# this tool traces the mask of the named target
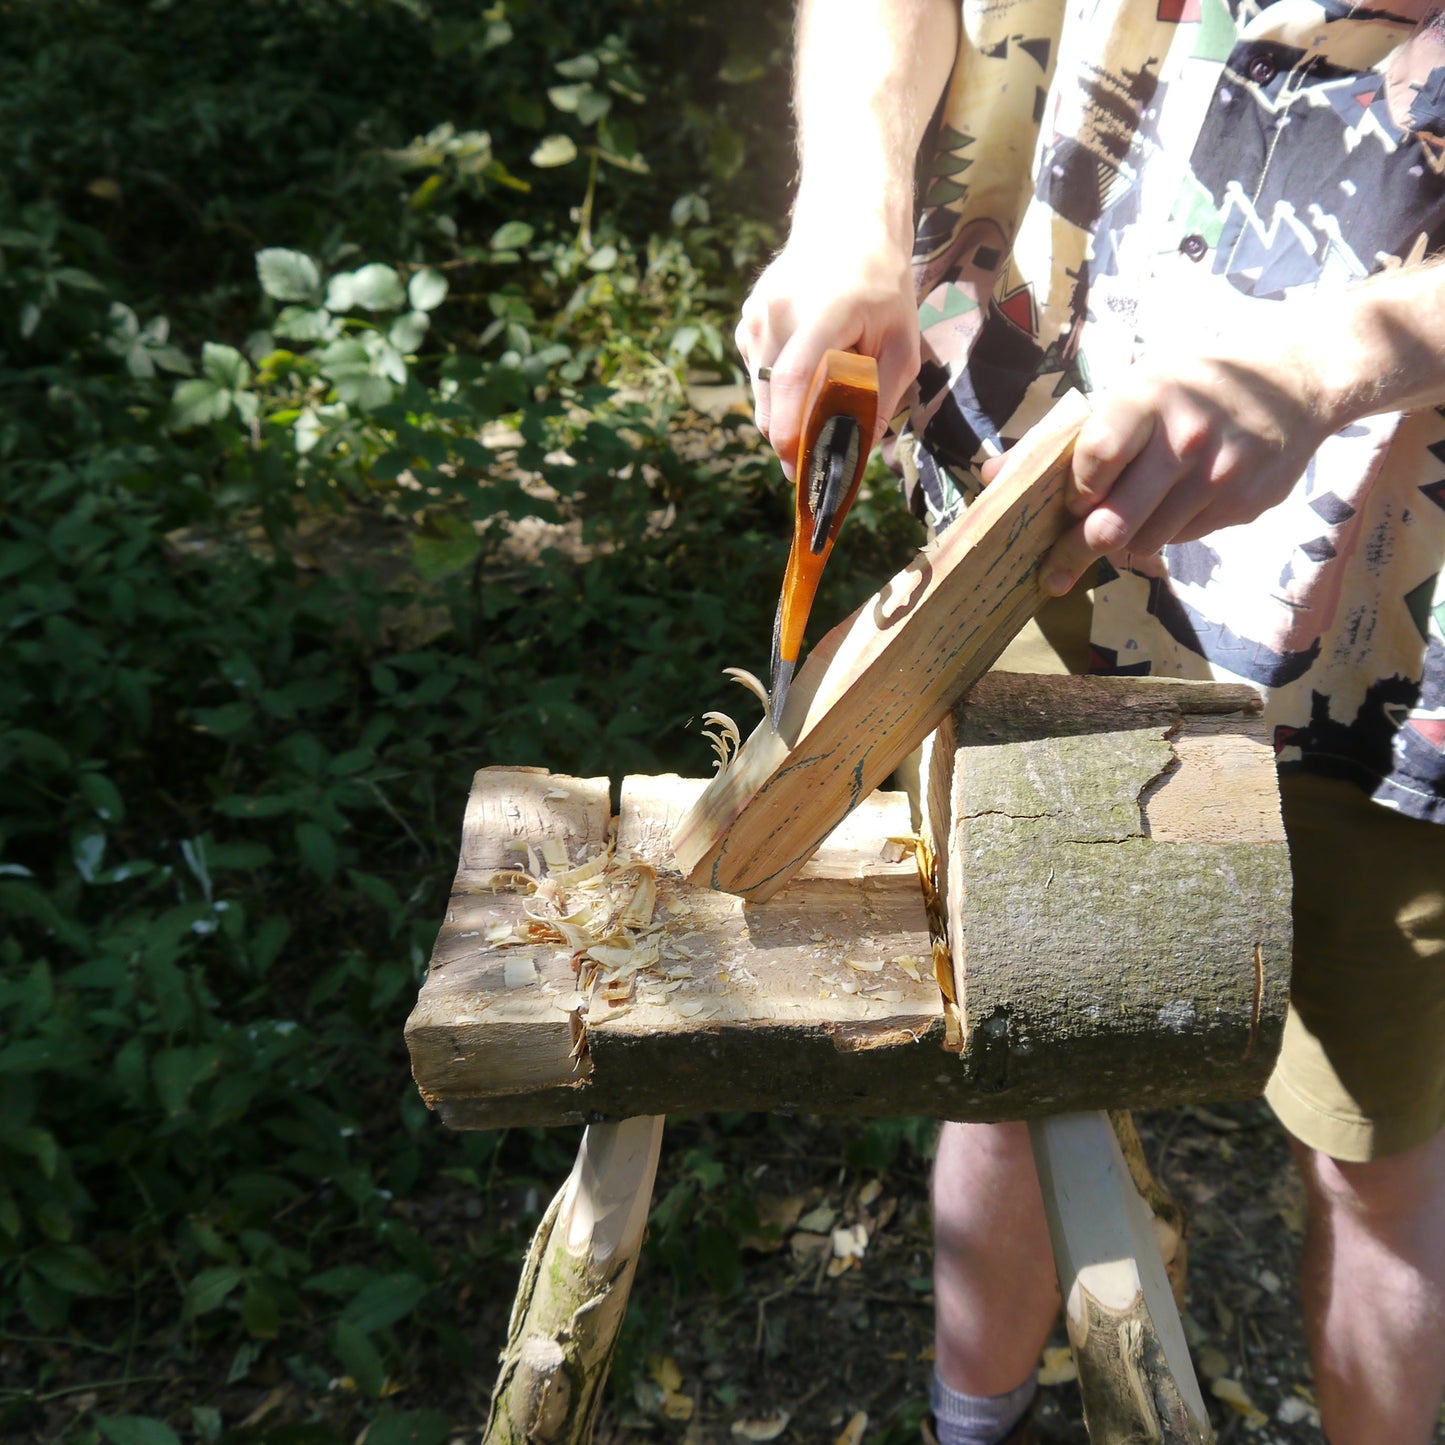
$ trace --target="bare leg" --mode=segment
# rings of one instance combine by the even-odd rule
[[[1020,1385],[1035,1368],[1060,1305],[1051,1247],[1026,1124],[986,1125],[944,1124],[932,1178],[935,1251],[936,1367],[949,1388],[980,1396],[1000,1395]]]
[[[1424,1445],[1431,1440],[1445,1385],[1445,1134],[1444,1130],[1423,1146],[1364,1164],[1343,1163],[1296,1144],[1295,1155],[1305,1181],[1310,1206],[1301,1275],[1302,1296],[1325,1434],[1333,1445]]]

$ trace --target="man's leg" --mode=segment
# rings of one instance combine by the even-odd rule
[[[1029,1384],[1060,1305],[1052,1254],[1027,1125],[1019,1123],[991,1125],[944,1124],[932,1178],[935,1246],[936,1370],[940,1383],[951,1391],[983,1400],[1001,1397]]]
[[[1309,1206],[1300,1291],[1324,1429],[1333,1445],[1424,1445],[1432,1438],[1445,1373],[1445,828],[1382,809],[1349,783],[1300,775],[1283,779],[1282,798],[1294,877],[1295,961],[1282,1050],[1265,1095],[1293,1138]]]
[[[1333,1445],[1424,1445],[1431,1440],[1445,1385],[1445,1131],[1412,1150],[1359,1164],[1340,1162],[1297,1144],[1295,1150],[1310,1202],[1301,1279],[1301,1289],[1324,1431]]]

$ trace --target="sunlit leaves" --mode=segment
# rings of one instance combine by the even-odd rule
[[[314,300],[319,291],[320,277],[316,264],[309,256],[299,251],[273,247],[260,250],[255,257],[258,278],[265,293],[274,299],[290,302],[304,302]]]

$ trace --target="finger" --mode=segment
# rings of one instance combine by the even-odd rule
[[[1176,541],[1191,540],[1214,528],[1206,521],[1200,528],[1199,519],[1208,509],[1208,498],[1195,487],[1177,484],[1162,498],[1149,516],[1137,527],[1129,544],[1131,551],[1141,554],[1151,554]]]
[[[1113,484],[1110,493],[1059,539],[1043,563],[1043,589],[1055,596],[1067,592],[1098,557],[1134,548],[1142,552],[1156,550],[1154,519],[1159,512],[1163,538],[1167,541],[1170,527],[1187,512],[1192,514],[1188,490],[1180,486],[1188,467],[1156,436]]]
[[[879,414],[875,426],[874,445],[878,444],[892,419],[900,410],[907,392],[917,378],[920,362],[920,337],[916,322],[916,312],[909,312],[913,327],[890,334],[879,350],[877,357],[879,376]]]
[[[1077,516],[1084,516],[1107,496],[1130,463],[1143,452],[1155,433],[1156,411],[1144,399],[1132,397],[1106,397],[1098,405],[1084,424],[1075,443],[1067,501],[1070,510]]]
[[[734,334],[735,343],[748,375],[753,394],[755,425],[765,438],[768,434],[770,419],[770,388],[766,375],[770,353],[776,353],[776,346],[770,348],[767,340],[764,316],[756,309],[753,297],[748,300]]]
[[[794,333],[773,362],[767,388],[769,395],[769,416],[765,434],[778,456],[789,479],[794,479],[801,433],[803,405],[814,374],[828,349],[847,349],[855,344],[858,336],[830,331],[810,329]]]

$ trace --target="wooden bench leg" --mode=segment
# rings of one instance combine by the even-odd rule
[[[1077,1365],[1086,1423],[1092,1445],[1204,1445],[1214,1439],[1158,1244],[1151,1212],[1137,1191],[1106,1113],[1071,1113],[1030,1122],[1030,1131],[1065,1309],[1067,1329]]]
[[[587,1127],[571,1175],[547,1208],[526,1256],[484,1438],[485,1445],[581,1445],[591,1439],[611,1357],[623,1317],[645,1230],[659,1156],[664,1116],[649,1116]]]

